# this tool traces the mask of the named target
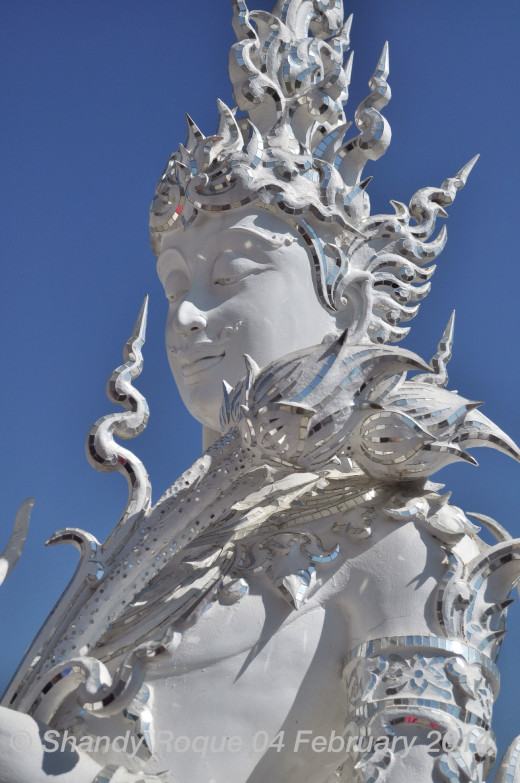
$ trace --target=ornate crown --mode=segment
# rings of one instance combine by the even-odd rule
[[[352,68],[352,53],[348,54],[351,17],[343,24],[343,0],[278,0],[273,13],[248,10],[243,0],[233,0],[233,26],[238,40],[230,51],[229,70],[238,109],[246,114],[240,117],[219,100],[220,124],[216,135],[206,137],[188,116],[188,139],[170,158],[158,184],[151,208],[150,228],[152,248],[159,255],[162,233],[190,226],[199,212],[219,212],[254,204],[282,214],[302,236],[312,260],[318,293],[323,306],[331,312],[341,312],[348,304],[355,314],[348,341],[385,343],[402,339],[409,330],[398,325],[416,316],[419,301],[427,295],[435,266],[427,266],[442,250],[447,240],[444,227],[431,242],[437,216],[446,216],[445,209],[465,182],[476,158],[438,188],[421,188],[407,205],[392,200],[395,214],[371,216],[367,186],[371,178],[361,179],[366,161],[381,158],[391,141],[390,126],[380,112],[390,99],[388,49],[386,43],[369,85],[370,93],[353,114],[358,134],[346,140],[345,135],[352,123],[346,121],[345,111]]]

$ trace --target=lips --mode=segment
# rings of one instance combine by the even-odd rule
[[[221,350],[218,354],[202,354],[196,358],[182,365],[182,374],[184,378],[191,379],[208,369],[212,368],[222,361],[225,355],[225,351]]]

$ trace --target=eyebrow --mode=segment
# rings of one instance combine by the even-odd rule
[[[274,248],[280,248],[287,244],[289,239],[291,243],[297,241],[296,237],[293,237],[289,235],[283,235],[277,232],[276,233],[272,233],[262,228],[237,225],[221,232],[224,233],[243,233],[261,239]]]

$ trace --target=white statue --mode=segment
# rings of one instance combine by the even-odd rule
[[[170,365],[185,405],[203,425],[206,450],[152,508],[150,482],[141,462],[113,439],[134,437],[146,427],[148,405],[131,383],[141,373],[146,303],[109,384],[110,397],[126,410],[100,419],[89,432],[89,459],[98,470],[123,472],[131,486],[127,509],[105,543],[74,527],[57,532],[52,542],[73,541],[82,554],[76,575],[30,649],[6,692],[1,713],[2,781],[148,783],[160,780],[197,783],[463,781],[484,781],[496,754],[489,721],[500,678],[495,663],[503,633],[509,593],[519,576],[520,544],[491,518],[478,519],[499,541],[493,548],[482,541],[475,526],[428,477],[449,462],[474,460],[466,450],[486,444],[520,460],[519,448],[469,400],[445,389],[453,335],[452,317],[429,364],[408,350],[386,345],[402,339],[428,290],[434,261],[444,247],[446,233],[435,225],[465,183],[474,160],[438,187],[419,190],[407,205],[394,201],[392,215],[371,215],[363,166],[385,153],[391,134],[381,111],[389,100],[387,47],[383,50],[366,98],[353,115],[357,133],[349,135],[344,111],[353,61],[348,58],[350,22],[344,23],[341,0],[279,0],[272,14],[248,11],[243,0],[235,0],[233,25],[238,39],[230,54],[230,73],[240,117],[221,102],[218,133],[206,138],[189,118],[187,140],[170,158],[152,203],[150,229],[160,277],[170,304],[165,336]],[[0,563],[6,576],[19,555],[30,511],[25,505]],[[519,780],[515,744],[502,763],[496,783]],[[21,759],[15,747],[17,730],[33,738],[31,754]],[[47,752],[36,740],[38,724]]]

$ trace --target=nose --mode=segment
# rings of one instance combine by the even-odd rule
[[[188,300],[183,300],[177,308],[172,319],[172,324],[175,331],[179,334],[185,336],[190,332],[200,331],[206,328],[207,324],[207,319],[194,303]]]

